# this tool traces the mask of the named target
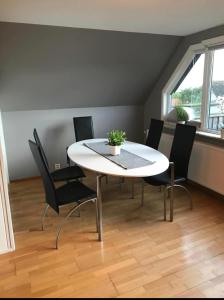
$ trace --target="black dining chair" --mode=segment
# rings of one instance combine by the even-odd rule
[[[150,124],[146,141],[146,145],[156,150],[158,149],[162,133],[164,124],[164,121],[152,118]]]
[[[97,196],[95,191],[89,188],[80,182],[79,181],[75,181],[67,183],[57,188],[56,189],[51,175],[50,174],[41,150],[37,143],[32,142],[34,141],[29,140],[29,145],[35,161],[41,175],[45,191],[46,207],[44,214],[42,217],[42,224],[43,224],[47,209],[50,207],[59,215],[59,208],[65,205],[74,203],[75,205],[67,214],[64,219],[58,227],[56,237],[56,249],[58,249],[59,238],[63,226],[69,217],[78,209],[83,205],[91,201],[95,203],[96,207],[96,217],[97,233],[99,228],[98,226],[99,222],[98,218],[97,201]]]
[[[94,137],[94,133],[92,116],[85,116],[83,117],[74,117],[73,120],[74,130],[75,134],[75,138],[76,142],[77,142],[88,139],[93,139]],[[70,167],[71,165],[71,161],[67,154],[67,162]],[[68,146],[66,149],[67,152],[68,148]]]
[[[81,168],[76,165],[75,166],[71,166],[59,169],[52,172],[51,173],[51,174],[53,181],[57,182],[60,181],[67,181],[77,179],[75,180],[85,177],[85,175]],[[41,143],[36,129],[34,129],[33,134],[35,141],[39,147],[43,157],[45,163],[49,170],[49,164],[43,148]]]
[[[94,137],[93,121],[92,116],[85,116],[83,117],[74,117],[73,120],[75,134],[76,142],[77,142],[88,139],[93,139]],[[106,177],[106,183],[108,183],[108,177],[106,174],[105,179]],[[69,165],[70,165],[70,160],[68,161]]]
[[[150,122],[150,125],[146,139],[146,145],[156,150],[158,149],[162,133],[164,124],[164,121],[152,118]],[[132,184],[132,198],[134,198],[134,181]]]
[[[173,192],[174,188],[179,188],[184,189],[187,193],[190,199],[190,205],[192,210],[193,207],[192,198],[190,193],[188,189],[184,186],[180,184],[186,181],[187,179],[189,162],[196,132],[196,127],[188,125],[181,124],[177,124],[176,127],[173,140],[169,159],[170,163],[170,167],[164,172],[160,174],[153,176],[143,178],[142,191],[142,206],[144,202],[144,182],[154,186],[164,186],[164,220],[166,220],[166,204],[167,192],[170,193],[170,221],[173,221]]]
[[[85,116],[83,117],[74,117],[73,120],[75,134],[76,142],[83,140],[89,139],[93,139],[94,137],[93,123],[92,116]]]

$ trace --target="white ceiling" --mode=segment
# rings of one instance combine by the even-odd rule
[[[219,25],[224,24],[224,0],[0,0],[0,21],[16,22],[74,27],[110,30],[149,33],[177,35],[186,35]]]

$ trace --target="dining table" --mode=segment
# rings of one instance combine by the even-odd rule
[[[145,166],[136,167],[136,166],[128,168],[122,163],[111,161],[110,155],[104,155],[96,150],[90,145],[94,146],[101,143],[107,144],[108,141],[105,137],[100,139],[93,139],[76,142],[69,146],[67,152],[69,157],[74,163],[83,168],[92,171],[96,173],[97,189],[97,221],[98,237],[99,241],[103,241],[103,225],[102,202],[102,195],[101,186],[102,178],[107,175],[115,176],[119,177],[140,178],[157,175],[167,170],[169,166],[169,161],[167,157],[159,151],[149,147],[143,144],[127,141],[122,146],[122,150],[131,157],[132,155],[143,162],[145,162]]]

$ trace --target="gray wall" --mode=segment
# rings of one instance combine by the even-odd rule
[[[120,32],[71,28],[61,27],[0,22],[0,108],[4,111],[86,107],[128,105],[143,104],[146,100],[152,87],[171,54],[174,50],[181,38],[174,36]]]
[[[33,139],[32,132],[35,127],[38,132],[49,161],[52,171],[54,167],[54,163],[61,163],[61,167],[66,165],[66,146],[74,143],[74,130],[72,120],[73,116],[79,116],[92,115],[94,125],[95,137],[106,137],[108,131],[112,129],[121,129],[126,131],[129,140],[142,142],[143,138],[143,106],[120,106],[116,107],[87,108],[67,109],[43,110],[8,112],[3,112],[2,115],[5,138],[10,180],[18,179],[35,176],[39,174],[36,167],[28,145],[28,139]]]
[[[143,104],[147,98],[151,89],[165,64],[179,42],[181,38],[174,36],[82,29],[61,27],[0,22],[0,107],[3,112],[3,124],[5,136],[10,179],[18,179],[33,176],[37,173],[27,142],[32,136],[32,130],[36,126],[44,145],[52,168],[56,161],[65,166],[65,147],[74,141],[74,134],[72,122],[72,117],[79,115],[93,115],[96,137],[105,137],[107,132],[114,127],[126,130],[129,139],[142,141],[143,127]]]
[[[176,68],[178,64],[183,57],[189,46],[200,42],[203,40],[211,38],[222,35],[224,35],[224,25],[217,27],[188,36],[183,39],[176,50],[173,54],[170,60],[162,72],[161,75],[154,86],[146,103],[144,109],[145,129],[148,125],[149,121],[151,117],[157,118],[161,118],[162,90],[168,81],[170,77]]]

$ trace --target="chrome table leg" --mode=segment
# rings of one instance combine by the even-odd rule
[[[106,175],[102,175],[101,174],[97,175],[97,201],[98,217],[98,237],[99,241],[103,241],[103,232],[102,215],[102,200],[101,183],[101,179]]]

